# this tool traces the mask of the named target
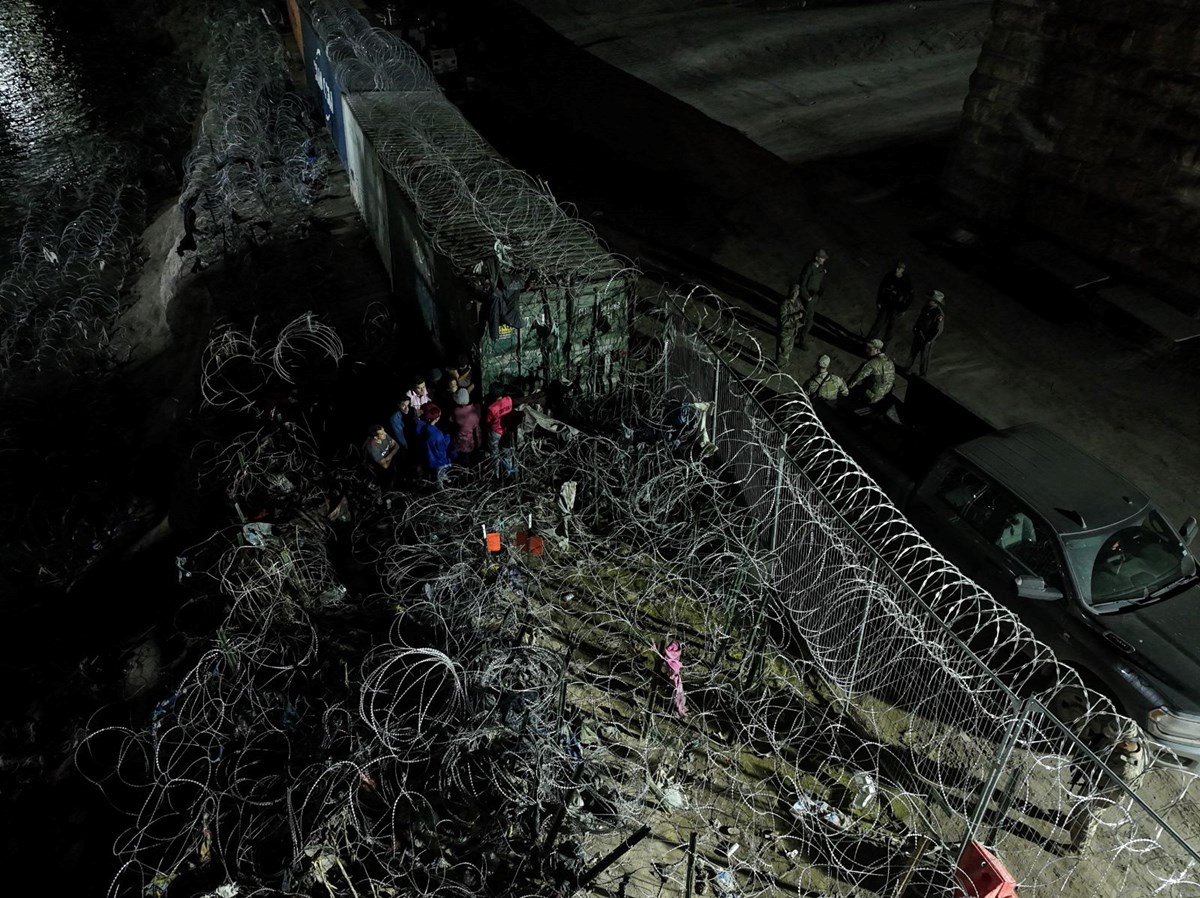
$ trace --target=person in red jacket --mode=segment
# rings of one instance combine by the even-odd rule
[[[511,397],[507,396],[502,386],[494,383],[490,389],[485,415],[489,451],[497,463],[497,474],[501,471],[508,475],[516,474],[516,466],[513,454],[511,434],[506,436],[506,419],[513,411],[514,403]]]
[[[482,446],[483,436],[481,426],[481,415],[479,407],[470,401],[469,393],[466,388],[460,387],[453,396],[456,406],[453,412],[454,432],[453,447],[457,453],[457,462],[468,466],[473,465]]]

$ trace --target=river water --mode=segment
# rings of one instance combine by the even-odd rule
[[[166,191],[171,149],[193,99],[189,90],[171,92],[167,88],[187,77],[187,67],[171,56],[171,41],[149,14],[145,0],[115,0],[83,4],[67,0],[4,0],[0,5],[0,235],[5,256],[24,225],[32,207],[39,207],[49,195],[69,193],[106,170],[119,169],[127,182],[144,181],[148,174],[163,179],[156,187]]]

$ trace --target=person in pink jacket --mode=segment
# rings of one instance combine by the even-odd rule
[[[457,453],[458,463],[468,466],[474,464],[483,443],[483,436],[481,426],[481,413],[478,405],[471,403],[468,390],[460,387],[454,395],[455,407],[453,414],[454,431],[453,446]]]

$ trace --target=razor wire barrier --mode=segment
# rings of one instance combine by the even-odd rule
[[[122,295],[133,272],[131,254],[145,216],[143,191],[127,182],[131,175],[121,146],[97,144],[82,144],[78,149],[89,173],[76,182],[74,195],[63,192],[34,200],[28,209],[23,230],[16,240],[12,262],[0,280],[0,367],[10,388],[16,376],[107,365],[112,333],[123,304]]]
[[[961,574],[921,538],[871,480],[826,432],[807,398],[798,392],[780,405],[790,459],[796,463],[780,506],[786,517],[772,532],[788,534],[778,547],[793,575],[781,583],[779,592],[804,598],[780,609],[780,625],[797,628],[826,680],[865,734],[883,743],[897,741],[887,728],[901,725],[906,763],[923,779],[927,767],[958,775],[938,780],[939,805],[953,812],[952,827],[936,834],[943,842],[956,843],[968,836],[1006,847],[1004,855],[1021,880],[1021,891],[1054,887],[1099,895],[1105,877],[1134,863],[1151,863],[1163,874],[1154,892],[1189,894],[1195,889],[1198,835],[1191,774],[1174,765],[1167,752],[1129,788],[1100,762],[1117,736],[1089,746],[1079,736],[1110,724],[1117,733],[1137,732],[1136,726],[1116,714],[1107,698],[1084,688],[1071,668],[1060,665],[1015,616]],[[687,301],[700,301],[705,309],[679,308],[684,347],[669,355],[684,383],[705,385],[722,378],[723,365],[713,345],[745,342],[728,338],[734,316],[719,313],[720,300],[701,291]],[[1029,808],[1069,829],[1097,833],[1079,848],[1086,862],[1061,857],[1048,862],[1040,850],[1030,850],[1026,820],[992,821],[990,833],[980,832],[977,823],[995,812],[1000,809]],[[718,452],[726,456],[743,451],[746,409],[758,405],[752,390],[731,371],[723,369],[723,383],[737,385],[717,405],[716,418],[730,417],[729,425],[713,427]],[[1045,706],[1072,695],[1077,716],[1059,722]],[[1009,727],[1018,730],[1017,751],[1008,759],[997,754]],[[1001,787],[996,793],[971,787],[990,770]],[[814,596],[813,583],[826,584],[837,605]],[[1089,765],[1102,770],[1081,783],[1081,772]],[[1095,857],[1109,854],[1113,865],[1097,866]],[[789,499],[803,509],[786,516]],[[1018,695],[1030,698],[1016,714]],[[945,730],[935,722],[958,724]]]
[[[290,88],[281,44],[255,4],[243,2],[208,5],[209,48],[203,115],[197,139],[184,164],[185,177],[180,200],[195,257],[192,268],[199,268],[268,242],[295,239],[306,233],[312,204],[319,194],[330,164],[325,142],[318,139],[309,108]]]
[[[513,269],[536,272],[550,279],[589,280],[617,278],[625,267],[600,249],[590,228],[567,214],[554,199],[546,185],[499,157],[444,95],[422,58],[396,35],[370,25],[357,10],[344,3],[319,1],[311,5],[314,27],[326,43],[340,83],[347,92],[390,91],[398,95],[381,116],[384,135],[376,149],[382,166],[397,182],[411,202],[432,246],[465,276],[480,262],[478,239],[481,233],[489,238],[488,251],[498,240]],[[365,69],[371,72],[369,79],[360,77]]]
[[[619,385],[581,390],[564,423],[529,414],[518,435],[519,478],[494,477],[486,467],[453,471],[447,488],[380,492],[360,466],[319,448],[319,373],[350,358],[341,336],[310,315],[278,327],[218,328],[203,359],[200,416],[224,437],[195,446],[196,483],[223,499],[230,523],[179,556],[180,585],[188,592],[175,623],[188,642],[185,670],[139,726],[95,725],[76,751],[78,768],[130,815],[109,894],[444,896],[576,894],[586,882],[610,895],[659,896],[684,891],[689,869],[714,895],[893,895],[907,882],[915,894],[955,896],[954,865],[967,839],[991,845],[1016,875],[1022,895],[1196,895],[1194,777],[1159,762],[1126,789],[1078,733],[1120,716],[1030,636],[1025,627],[931,549],[823,428],[803,394],[785,395],[769,411],[724,355],[761,374],[762,352],[714,295],[648,296]],[[316,3],[313,17],[350,89],[406,91],[389,170],[413,201],[432,243],[463,273],[474,271],[481,230],[499,254],[548,279],[616,279],[632,272],[624,263],[597,255],[544,187],[496,158],[432,89],[414,54],[340,5]],[[212,148],[188,170],[233,210],[254,181],[247,172],[219,173]],[[1095,823],[1087,849],[1071,849],[1068,831],[1078,822]],[[1068,692],[1079,714],[1061,722],[1044,711]],[[235,115],[222,149],[255,131]],[[293,392],[299,413],[282,415],[272,397]]]
[[[358,468],[321,455],[303,423],[274,415],[269,398],[282,386],[311,391],[305,369],[328,365],[340,344],[307,316],[270,332],[217,330],[209,357],[236,350],[245,364],[219,366],[201,413],[254,424],[234,440],[196,446],[198,479],[222,494],[235,522],[181,556],[181,578],[195,602],[222,609],[216,633],[195,629],[186,670],[141,727],[96,727],[76,752],[79,767],[131,814],[132,825],[115,847],[123,864],[109,894],[360,894],[431,896],[567,894],[591,874],[596,888],[646,896],[684,889],[691,834],[698,835],[693,874],[716,894],[887,894],[902,880],[924,895],[958,895],[951,872],[963,839],[984,840],[1010,866],[1022,895],[1197,895],[1192,855],[1163,827],[1196,825],[1191,775],[1156,764],[1129,795],[1103,778],[1102,756],[1085,757],[1075,735],[1037,702],[1076,682],[1013,619],[992,627],[989,599],[878,505],[876,490],[818,429],[802,395],[785,401],[787,426],[779,426],[710,346],[750,344],[712,312],[713,298],[696,294],[653,306],[636,324],[629,371],[620,392],[582,398],[568,430],[527,421],[518,448],[520,479],[498,482],[485,469],[455,471],[446,490],[380,493]],[[1088,850],[1070,850],[1067,832],[1080,806],[1098,821]],[[282,371],[269,361],[290,353],[298,326],[321,339]],[[674,700],[665,661],[669,642],[680,644],[682,704]],[[542,555],[520,548],[520,534],[543,539]],[[502,535],[500,552],[487,552],[481,530]],[[830,497],[875,503],[842,511]],[[1023,647],[1037,659],[1037,676],[1017,656]],[[1115,716],[1098,696],[1088,714]],[[919,597],[904,584],[919,573],[925,589]],[[871,525],[882,537],[869,545],[860,534]],[[705,406],[699,416],[679,416],[681,406]],[[626,845],[646,825],[652,838]],[[1080,779],[1086,761],[1102,775]],[[711,345],[692,333],[699,320]]]

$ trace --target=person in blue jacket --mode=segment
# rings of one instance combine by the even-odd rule
[[[430,474],[439,488],[444,487],[447,474],[456,455],[451,445],[451,437],[437,426],[441,416],[441,410],[435,403],[429,402],[422,409],[423,424],[418,433],[425,452],[425,461]]]

